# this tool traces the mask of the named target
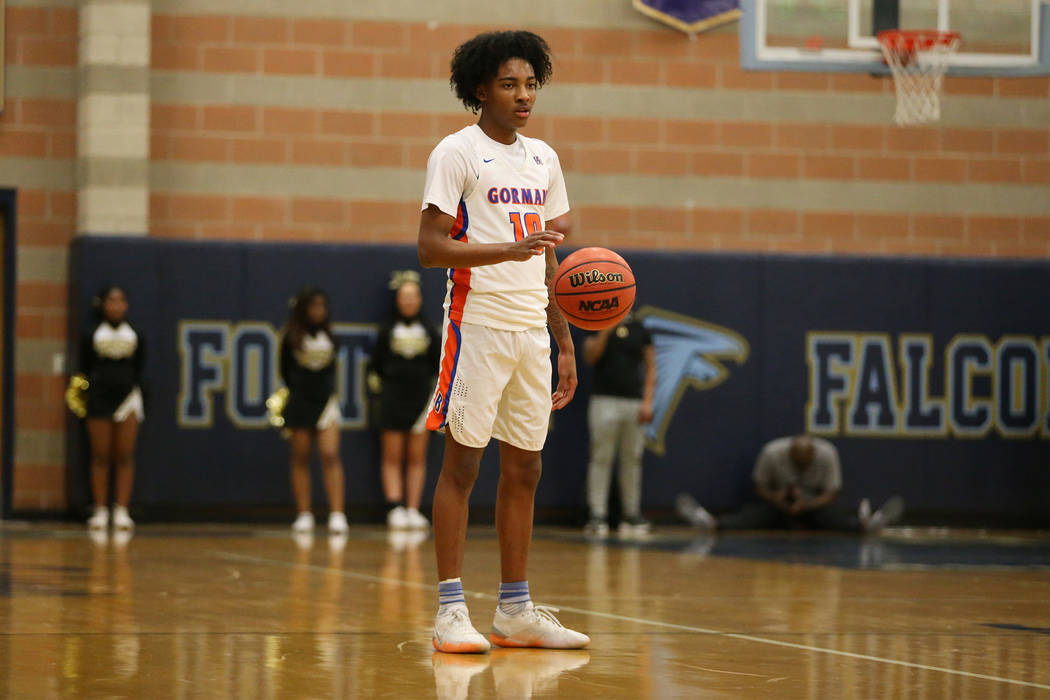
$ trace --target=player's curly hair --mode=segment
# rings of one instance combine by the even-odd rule
[[[543,38],[532,32],[520,30],[482,33],[462,44],[455,50],[451,63],[451,74],[450,83],[456,95],[468,108],[477,113],[482,106],[476,95],[478,86],[494,78],[500,65],[510,59],[519,58],[528,62],[533,67],[538,85],[542,86],[550,79],[552,71],[549,46]]]

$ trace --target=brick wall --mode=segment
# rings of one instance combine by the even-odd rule
[[[1030,125],[962,124],[902,129],[889,124],[892,83],[863,76],[741,72],[735,30],[690,40],[655,26],[635,30],[536,28],[551,42],[556,58],[554,87],[544,92],[526,133],[548,140],[560,153],[574,203],[578,242],[615,246],[693,249],[1042,257],[1050,253],[1050,219],[1041,214],[977,209],[936,212],[833,206],[817,201],[802,209],[760,205],[712,207],[670,199],[664,203],[601,202],[574,194],[574,180],[583,175],[618,178],[629,189],[635,180],[691,177],[702,190],[705,178],[718,178],[722,187],[773,191],[783,182],[854,184],[876,197],[883,184],[929,186],[1029,186],[1021,195],[1050,184],[1050,127]],[[217,74],[278,86],[289,74],[338,86],[340,80],[405,81],[444,82],[451,49],[484,26],[443,25],[438,33],[424,23],[204,15],[153,14],[153,69],[187,77]],[[426,110],[413,105],[364,109],[240,102],[235,105],[159,99],[153,95],[152,152],[155,161],[359,169],[400,168],[414,184],[435,141],[471,120],[450,96]],[[193,195],[153,190],[152,232],[161,236],[413,241],[419,187],[403,188],[403,197],[380,202],[361,200],[351,192],[335,197]],[[813,96],[832,109],[856,96],[882,95],[883,113],[860,125],[846,118],[794,120],[720,119],[667,116],[604,116],[610,97],[596,103],[589,114],[565,114],[565,93],[602,87],[656,89],[670,96],[700,90],[713,101],[726,97],[760,103],[770,95],[797,101]],[[1024,111],[1024,103],[1047,100],[1050,79],[949,79],[948,98],[999,99],[1005,112]]]
[[[64,506],[64,378],[52,373],[52,355],[64,351],[66,332],[66,250],[75,233],[76,205],[73,174],[76,151],[76,104],[73,94],[49,96],[24,80],[27,69],[39,76],[70,75],[76,66],[77,9],[66,7],[25,7],[16,5],[7,7],[5,55],[7,86],[4,110],[0,117],[0,186],[17,186],[17,277],[15,411],[15,485],[13,500],[15,509],[38,510],[59,509]]]
[[[547,37],[555,53],[555,81],[543,91],[526,134],[547,139],[561,154],[575,216],[574,243],[636,248],[1046,258],[1050,253],[1050,120],[1046,119],[1050,79],[948,79],[942,125],[904,129],[892,126],[892,83],[866,76],[743,72],[734,25],[691,40],[606,0],[565,0],[555,22],[536,8],[480,3],[468,25],[457,11],[430,3],[350,4],[337,10],[321,2],[154,0],[151,32],[150,235],[182,238],[413,242],[427,154],[440,137],[473,121],[448,92],[447,65],[454,46],[479,31],[517,20]],[[76,11],[55,0],[9,0],[7,19],[8,101],[0,121],[0,186],[19,187],[19,296],[15,505],[25,510],[62,508],[62,378],[51,374],[50,354],[64,349],[66,250],[75,229]]]

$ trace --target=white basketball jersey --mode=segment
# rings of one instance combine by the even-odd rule
[[[518,135],[514,144],[507,145],[491,140],[476,123],[448,136],[439,143],[429,158],[422,208],[432,204],[457,220],[449,235],[457,240],[481,243],[511,242],[543,230],[545,222],[565,214],[569,209],[562,171],[556,152],[543,141]],[[545,279],[545,256],[540,255],[523,262],[512,261],[471,268],[449,269],[445,309],[449,319],[505,330],[521,330],[546,326],[547,289]]]

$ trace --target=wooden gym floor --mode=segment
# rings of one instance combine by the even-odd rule
[[[431,542],[390,537],[384,529],[356,526],[347,540],[330,541],[321,530],[310,542],[295,542],[283,527],[201,526],[143,526],[130,541],[92,541],[80,527],[0,524],[0,696],[7,698],[760,698],[1033,698],[1050,696],[1050,544],[1045,533],[987,535],[897,531],[875,541],[828,535],[748,533],[712,540],[681,530],[659,530],[646,541],[586,541],[574,531],[537,529],[530,565],[533,599],[560,607],[561,621],[592,636],[590,651],[498,650],[486,655],[458,656],[433,653],[428,634],[437,599]],[[498,550],[492,529],[477,528],[468,537],[464,582],[476,627],[487,633],[498,579]]]

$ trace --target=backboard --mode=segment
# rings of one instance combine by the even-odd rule
[[[948,75],[991,76],[1023,76],[1050,75],[1050,0],[741,0],[742,14],[740,32],[742,67],[753,70],[880,73],[887,73],[875,34],[880,29],[935,29],[961,32],[961,50],[950,59]]]

